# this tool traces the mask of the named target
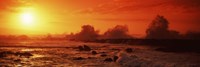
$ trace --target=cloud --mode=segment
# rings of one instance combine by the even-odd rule
[[[12,7],[20,6],[21,5],[20,1],[16,0],[0,0],[0,10],[3,11],[8,10],[12,10]]]
[[[180,38],[180,36],[179,32],[173,30],[169,30],[169,25],[168,27],[169,23],[167,19],[166,20],[163,16],[159,16],[159,14],[152,22],[149,26],[149,27],[146,31],[146,38],[149,39],[176,39]]]
[[[122,21],[143,21],[147,19],[138,19],[126,18],[94,18],[97,20],[110,21],[117,21],[115,22]]]
[[[124,26],[122,25],[116,25],[118,26],[113,27],[115,28],[109,29],[103,34],[103,38],[110,39],[123,39],[124,37],[124,39],[128,38],[132,38],[128,33],[128,28],[125,24]]]
[[[166,11],[164,10],[169,10],[169,11],[173,9],[173,10],[177,10],[173,8],[183,9],[180,11],[195,11],[200,10],[199,7],[200,9],[200,1],[198,0],[114,0],[111,2],[109,2],[98,5],[97,6],[86,9],[80,11],[80,13],[99,13],[103,14],[114,13],[132,12],[133,11],[143,10],[147,9],[145,10],[155,9],[153,10],[160,9],[162,12],[162,10]]]
[[[171,4],[175,6],[189,7],[200,7],[200,0],[170,0]]]
[[[89,25],[83,25],[82,28],[82,30],[78,33],[75,34],[74,37],[76,40],[85,40],[83,41],[87,40],[85,41],[90,40],[96,40],[99,35],[99,33],[98,35],[99,31],[96,31],[93,26]]]

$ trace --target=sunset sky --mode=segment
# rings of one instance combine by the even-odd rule
[[[1,34],[48,34],[46,33],[58,34],[74,32],[75,33],[80,31],[82,25],[88,24],[93,26],[102,33],[106,31],[107,29],[112,28],[117,25],[127,25],[129,29],[129,34],[137,36],[144,36],[146,30],[148,26],[157,15],[162,15],[169,20],[170,25],[170,29],[176,30],[182,33],[184,33],[189,30],[194,31],[200,31],[200,0],[0,0],[0,28]]]

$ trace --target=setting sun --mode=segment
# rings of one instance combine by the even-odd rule
[[[20,19],[23,25],[28,25],[29,26],[33,24],[34,22],[34,15],[30,12],[24,12],[26,13],[22,13],[20,18],[22,19]]]

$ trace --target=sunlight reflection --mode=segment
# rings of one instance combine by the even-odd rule
[[[31,58],[35,58],[46,57],[44,55],[34,54],[33,55]]]
[[[21,50],[21,51],[26,52],[30,52],[35,50],[26,48]]]
[[[24,48],[20,50],[24,52],[29,52],[38,51],[42,51],[44,49],[36,48]]]

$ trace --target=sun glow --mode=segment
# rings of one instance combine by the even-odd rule
[[[47,11],[44,11],[46,10],[39,8],[41,7],[33,6],[23,6],[21,7],[16,8],[17,11],[14,13],[10,13],[10,15],[8,15],[8,19],[9,17],[8,22],[9,22],[8,24],[12,29],[16,29],[17,31],[17,33],[28,34],[34,34],[47,33],[53,29],[49,30],[46,30],[52,28],[53,26],[53,25],[49,23],[52,20],[50,19],[52,15]]]
[[[25,12],[23,13],[22,13],[20,17],[22,19],[20,19],[23,25],[25,25],[29,26],[33,25],[34,21],[35,21],[35,17],[34,17],[33,13],[29,12]]]
[[[36,25],[37,20],[36,13],[37,15],[35,8],[31,7],[24,7],[19,10],[22,10],[18,13],[18,17],[20,18],[18,18],[20,25],[23,29],[33,29],[37,27],[35,27]]]

